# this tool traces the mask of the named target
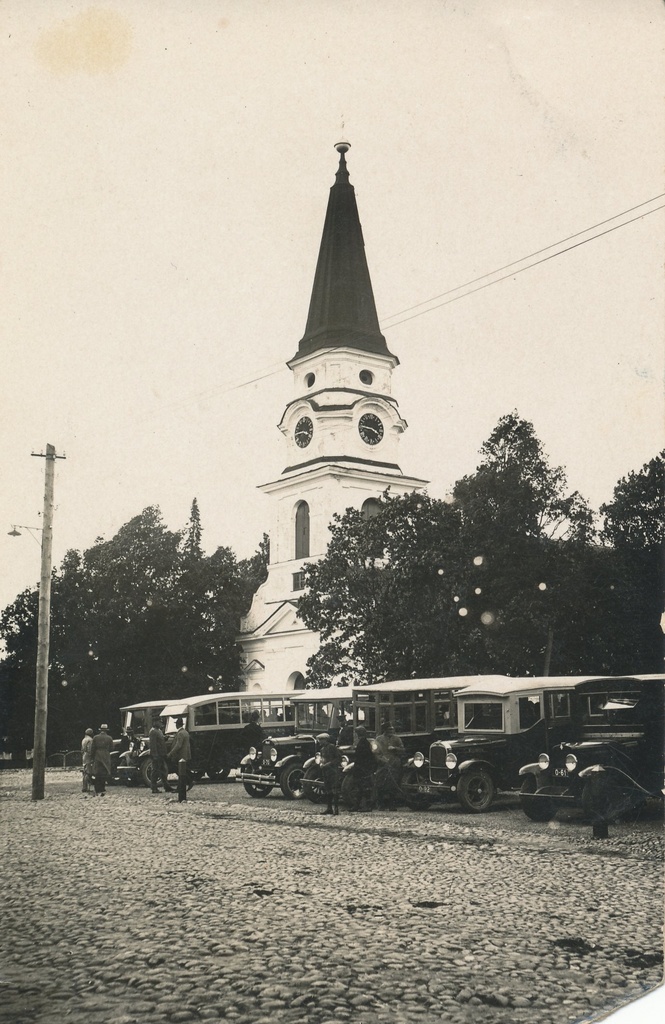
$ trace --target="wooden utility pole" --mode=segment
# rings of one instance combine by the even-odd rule
[[[45,484],[41,554],[41,570],[39,596],[38,636],[33,754],[32,801],[44,799],[44,788],[46,753],[50,619],[52,545],[52,527],[53,523],[55,460],[65,456],[57,456],[54,445],[47,444],[45,454],[37,456],[45,458]]]

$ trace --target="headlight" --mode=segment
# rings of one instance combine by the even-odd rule
[[[457,763],[457,758],[456,754],[452,752],[448,752],[445,760],[445,764],[448,769],[452,769],[456,767]]]
[[[271,747],[269,751],[269,757],[271,762],[274,763],[277,761],[278,756],[278,752],[276,748],[272,747]]]
[[[322,762],[321,752],[317,752],[314,759],[317,765],[320,765]]]
[[[413,763],[415,767],[419,768],[423,766],[425,762],[425,758],[424,754],[419,751],[414,754],[413,759]]]
[[[568,771],[571,772],[575,771],[578,762],[577,757],[573,754],[568,754],[565,759],[565,766]]]
[[[549,767],[550,761],[549,755],[545,753],[539,755],[538,760],[538,764],[540,769],[545,770]]]
[[[341,759],[341,764],[342,768],[346,767],[349,763],[349,758],[345,755],[343,755]]]
[[[257,750],[254,746],[250,746],[250,747],[248,751],[248,755],[252,760],[256,758],[257,754]]]

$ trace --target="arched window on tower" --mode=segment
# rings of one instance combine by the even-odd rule
[[[306,501],[300,501],[296,507],[295,520],[295,559],[309,557],[310,553],[310,520],[309,507]]]
[[[366,499],[361,508],[361,513],[364,520],[368,520],[378,515],[380,508],[380,503],[378,499],[374,498]]]

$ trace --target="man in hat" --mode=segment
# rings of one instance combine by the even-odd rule
[[[252,746],[260,750],[266,736],[265,732],[260,724],[260,714],[258,710],[253,710],[250,715],[248,723],[244,727],[241,734],[241,741],[243,753],[247,754]]]
[[[114,742],[108,731],[108,724],[101,724],[99,733],[92,737],[90,753],[95,795],[105,796],[106,781],[111,777],[112,769],[110,756],[114,746]]]
[[[87,728],[85,732],[81,745],[82,759],[82,792],[87,794],[90,790],[91,772],[91,751],[92,741],[94,733],[92,728]]]
[[[173,792],[172,788],[168,782],[168,769],[166,760],[167,754],[167,743],[162,728],[161,718],[154,716],[148,736],[151,764],[150,776],[152,793],[159,793],[158,782],[162,782],[165,792]]]
[[[342,753],[332,741],[329,733],[322,733],[316,736],[320,749],[324,785],[323,790],[327,800],[327,807],[322,813],[326,815],[339,815],[339,800],[342,778]]]
[[[188,788],[191,788],[191,784],[193,780],[189,771],[189,763],[191,760],[191,747],[189,734],[184,725],[183,717],[178,717],[175,722],[177,730],[174,737],[168,753],[168,759],[171,765],[171,770],[179,774],[179,762],[185,760],[185,776]]]
[[[357,740],[354,753],[354,762],[352,770],[358,793],[358,805],[351,810],[360,810],[364,803],[366,810],[372,811],[374,804],[374,776],[377,766],[377,760],[367,736],[367,732],[364,726],[358,726],[356,733]]]

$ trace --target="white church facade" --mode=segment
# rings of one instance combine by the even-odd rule
[[[279,477],[259,488],[272,498],[269,576],[256,593],[250,610],[242,621],[238,640],[243,652],[243,674],[247,690],[286,691],[304,686],[308,658],[319,648],[319,635],[307,629],[298,617],[297,604],[303,588],[302,571],[304,564],[325,555],[332,516],[353,506],[370,514],[379,496],[387,490],[395,496],[424,488],[426,481],[404,475],[398,463],[400,437],[407,425],[392,394],[392,372],[398,364],[380,331],[353,186],[350,182],[345,157],[349,143],[338,143],[339,165],[329,198],[305,332],[292,359],[287,364],[293,375],[293,398],[287,405],[278,427],[283,434],[287,465]]]

